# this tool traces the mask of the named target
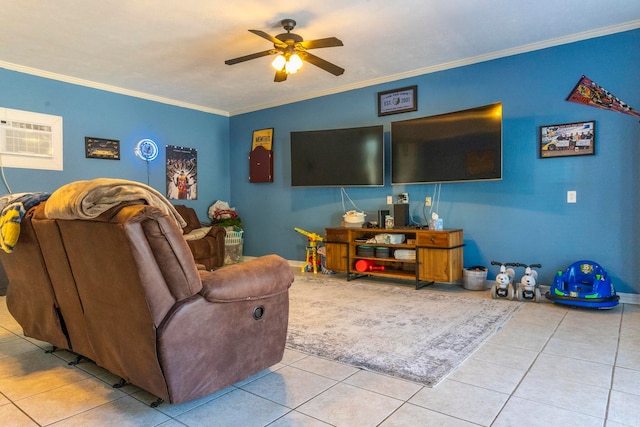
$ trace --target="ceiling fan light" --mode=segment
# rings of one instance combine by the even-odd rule
[[[294,54],[291,55],[289,59],[289,62],[296,71],[302,67],[303,63],[299,55],[294,53]]]
[[[276,70],[281,71],[285,65],[286,61],[285,57],[280,54],[276,56],[272,62],[272,65]]]
[[[297,72],[297,68],[291,63],[293,62],[288,61],[285,66],[285,70],[287,74],[293,74]]]

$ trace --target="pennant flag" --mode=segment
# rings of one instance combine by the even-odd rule
[[[640,117],[640,113],[601,87],[585,76],[583,75],[566,100],[569,101],[604,109],[615,111],[634,116]]]

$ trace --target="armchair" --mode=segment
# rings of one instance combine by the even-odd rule
[[[206,270],[212,270],[220,267],[224,264],[225,246],[225,231],[223,227],[215,226],[205,226],[200,222],[194,209],[183,205],[173,205],[188,225],[182,229],[187,243],[196,263],[204,265]]]

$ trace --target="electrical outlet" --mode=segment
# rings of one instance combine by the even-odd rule
[[[386,203],[389,205],[393,204],[393,201],[392,196],[387,196]]]
[[[431,197],[427,197],[429,196],[425,197],[425,206],[430,206],[432,205],[432,201]]]
[[[577,201],[577,192],[575,191],[567,191],[567,203],[576,203]]]

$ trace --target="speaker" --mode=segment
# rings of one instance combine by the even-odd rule
[[[385,226],[385,220],[387,215],[389,215],[390,210],[378,210],[378,227],[380,228],[384,228]]]
[[[394,204],[394,222],[395,226],[399,226],[400,227],[409,225],[409,204]]]

